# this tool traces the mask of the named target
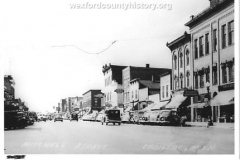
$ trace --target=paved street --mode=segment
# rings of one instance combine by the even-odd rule
[[[197,127],[182,127],[160,126],[151,126],[127,124],[122,124],[121,126],[115,125],[102,125],[98,122],[71,121],[66,120],[63,122],[55,122],[51,121],[35,123],[33,126],[29,126],[25,129],[4,131],[5,141],[4,147],[5,149],[5,154],[80,154],[93,153],[102,154],[100,153],[109,154],[170,154],[234,154],[234,129],[213,128]]]

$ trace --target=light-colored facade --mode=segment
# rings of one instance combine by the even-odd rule
[[[210,84],[210,99],[216,96],[220,93],[219,87],[230,88],[226,90],[235,90],[234,89],[234,68],[234,0],[223,0],[219,1],[215,0],[211,0],[210,3],[210,7],[195,17],[186,24],[185,25],[190,27],[191,38],[192,42],[191,49],[192,47],[192,68],[194,76],[192,80],[193,88],[199,92],[200,96],[194,98],[193,103],[196,104],[192,111],[193,117],[193,121],[201,120],[201,109],[205,100],[204,99],[208,93],[206,85],[208,81]],[[227,114],[231,117],[234,113],[234,104],[228,105],[227,104],[228,108],[224,107],[225,109],[219,105],[212,104],[211,108],[212,112],[213,121],[218,122],[223,115],[223,114]],[[222,113],[221,108],[223,111],[229,113]],[[232,94],[232,98],[235,96]],[[225,87],[230,86],[232,87]]]
[[[160,78],[160,101],[167,101],[171,99],[171,73],[166,73],[168,74],[161,75]]]
[[[104,97],[105,107],[109,108],[110,107],[118,107],[123,108],[123,94],[122,75],[122,70],[126,67],[124,66],[118,66],[109,64],[109,66],[105,65],[104,67],[103,65],[103,71],[105,84],[103,89],[102,90],[103,94],[104,92]]]

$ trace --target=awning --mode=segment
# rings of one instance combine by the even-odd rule
[[[231,91],[224,91],[217,93],[219,94],[215,96],[211,101],[211,106],[226,105],[233,104],[232,101],[234,101],[234,90],[229,90]]]
[[[198,108],[202,108],[207,104],[203,103],[194,103],[196,104],[192,104],[187,107]]]
[[[168,104],[167,105],[165,108],[168,108],[177,109],[187,97],[186,97],[181,94],[177,95],[176,96],[172,98],[171,102]]]
[[[158,110],[162,107],[163,107],[170,101],[165,101],[156,103],[155,104],[151,109],[152,110]]]

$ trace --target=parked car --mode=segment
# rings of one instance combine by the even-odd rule
[[[63,119],[62,115],[59,114],[55,116],[54,121],[54,122],[59,121],[63,122]]]
[[[99,122],[101,121],[104,116],[104,111],[100,111],[102,112],[99,112],[96,118],[96,121]]]
[[[72,113],[71,116],[70,121],[74,120],[78,121],[78,114],[76,113]]]
[[[115,109],[112,109],[105,111],[105,115],[101,122],[103,126],[104,122],[107,126],[109,123],[112,123],[114,126],[117,122],[120,126],[121,124],[121,117],[120,110]]]
[[[142,118],[141,116],[139,122],[142,124],[150,124],[150,119],[151,111],[145,111],[142,116]]]
[[[96,121],[96,119],[98,114],[99,113],[95,112],[91,114],[90,113],[89,120],[92,121]]]
[[[38,122],[41,121],[47,122],[46,121],[47,119],[46,115],[42,114],[39,114],[38,117]]]
[[[130,112],[124,112],[122,115],[121,119],[122,123],[130,123]]]
[[[179,125],[180,123],[180,117],[177,115],[177,111],[171,110],[161,110],[159,116],[159,123],[162,125]]]
[[[130,120],[130,122],[135,124],[136,122],[137,124],[140,123],[140,121],[141,121],[144,114],[144,112],[142,111],[134,111],[130,114],[133,114]]]
[[[90,114],[85,114],[84,116],[83,114],[82,120],[85,121],[89,121],[90,119]]]

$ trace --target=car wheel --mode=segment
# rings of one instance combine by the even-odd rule
[[[112,124],[115,125],[115,123]]]
[[[63,120],[62,121],[63,123]]]
[[[121,125],[121,123],[118,124]]]
[[[105,124],[108,125],[108,123]]]

